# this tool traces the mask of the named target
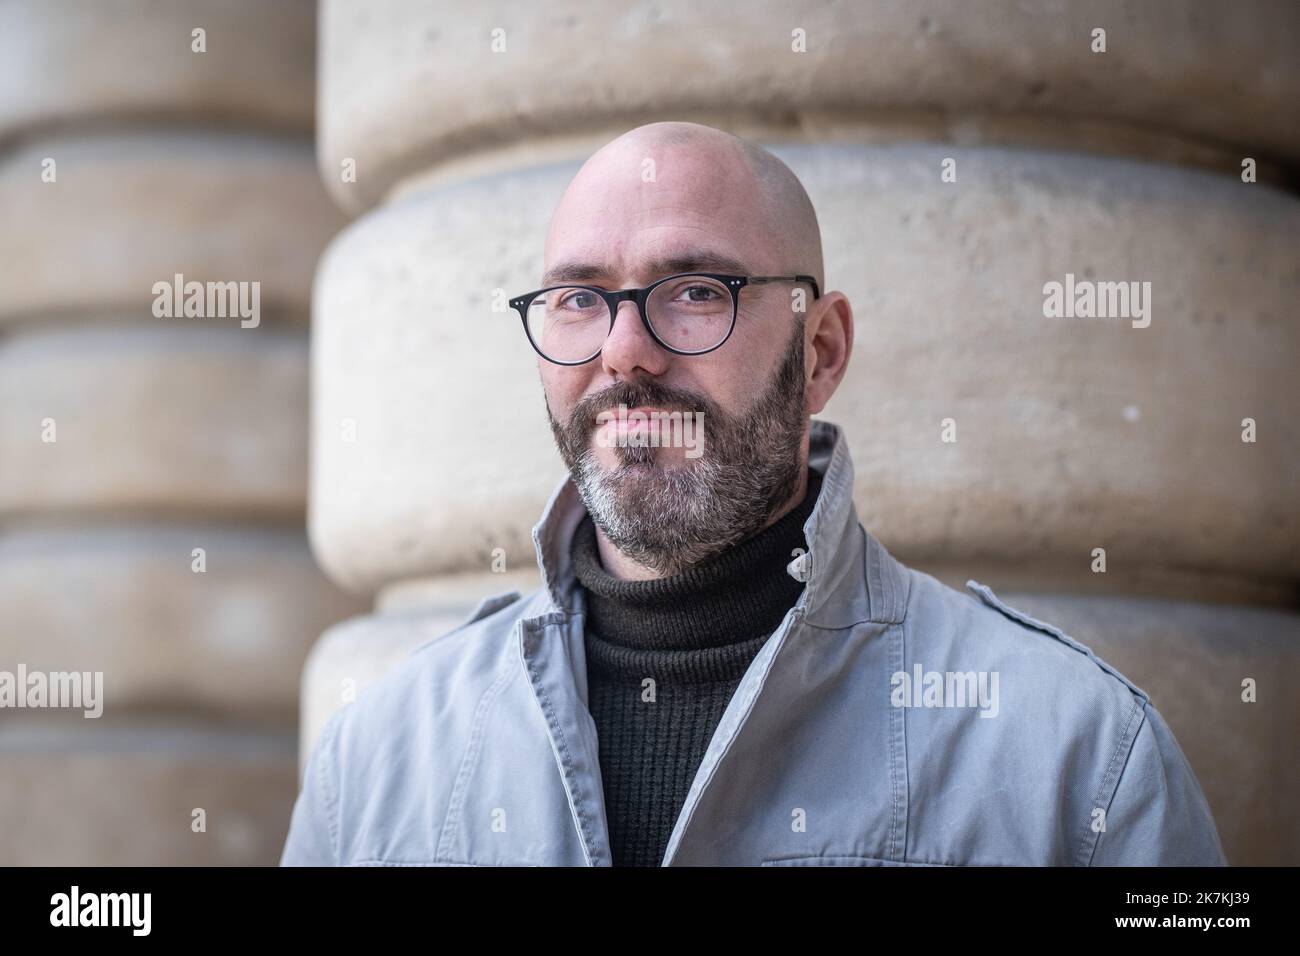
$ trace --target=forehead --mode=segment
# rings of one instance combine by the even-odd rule
[[[560,281],[643,283],[669,273],[685,271],[745,272],[763,269],[770,258],[770,241],[761,219],[752,173],[740,157],[721,151],[680,146],[640,148],[630,145],[594,156],[570,184],[554,213],[546,239],[544,284]]]

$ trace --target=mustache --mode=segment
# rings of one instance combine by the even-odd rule
[[[703,412],[711,417],[715,414],[712,401],[704,396],[651,381],[643,382],[620,382],[584,398],[576,404],[569,417],[569,427],[584,433],[590,429],[593,421],[599,413],[614,406],[623,405],[629,408],[640,406],[655,406],[671,411],[679,410],[686,413]]]

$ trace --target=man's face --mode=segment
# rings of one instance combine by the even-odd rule
[[[750,286],[741,291],[735,330],[721,347],[704,355],[678,356],[660,347],[642,325],[634,303],[624,302],[600,356],[585,365],[567,367],[539,360],[549,419],[560,451],[597,526],[618,549],[643,566],[670,574],[713,555],[761,528],[798,488],[806,419],[803,324],[791,305],[792,284]],[[547,242],[545,286],[570,281],[613,289],[645,285],[665,275],[694,270],[752,275],[790,273],[760,219],[743,160],[727,154],[679,147],[630,148],[616,146],[595,156],[570,187],[554,217]],[[606,421],[622,404],[629,411],[681,412],[683,424],[702,425],[702,434]],[[642,181],[646,159],[654,159],[654,182]],[[578,265],[592,268],[583,273],[555,271]]]

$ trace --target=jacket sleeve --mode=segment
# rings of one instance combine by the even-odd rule
[[[1192,770],[1174,736],[1157,710],[1148,701],[1145,705],[1145,718],[1131,747],[1108,810],[1090,864],[1094,866],[1223,866],[1227,864],[1209,805]]]
[[[305,766],[301,789],[292,812],[289,830],[279,866],[339,866],[336,764],[334,742],[341,710],[331,716]]]

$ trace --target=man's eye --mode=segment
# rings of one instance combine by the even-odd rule
[[[597,297],[593,293],[582,291],[575,291],[564,295],[560,300],[558,305],[563,308],[583,310],[589,309],[594,307]]]

